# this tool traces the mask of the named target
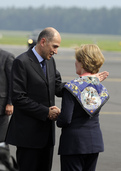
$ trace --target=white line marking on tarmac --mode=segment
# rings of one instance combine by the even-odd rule
[[[100,112],[100,114],[110,114],[117,115],[121,115],[121,112]]]

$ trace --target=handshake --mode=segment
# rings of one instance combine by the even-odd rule
[[[49,112],[48,117],[50,120],[55,120],[53,121],[57,120],[57,118],[60,113],[60,109],[56,106],[52,106],[49,108]]]

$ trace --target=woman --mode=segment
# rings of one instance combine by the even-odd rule
[[[59,116],[57,120],[57,126],[63,129],[60,138],[59,151],[59,155],[61,155],[61,171],[95,171],[97,161],[99,153],[104,151],[104,147],[102,135],[100,128],[99,121],[99,112],[101,108],[108,99],[109,97],[108,93],[104,86],[100,84],[99,79],[95,76],[104,62],[104,57],[97,45],[84,45],[79,48],[75,51],[76,60],[75,64],[76,68],[76,72],[80,77],[71,81],[65,85],[63,93],[62,104],[61,114]]]

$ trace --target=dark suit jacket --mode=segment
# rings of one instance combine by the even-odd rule
[[[56,69],[54,58],[52,58],[46,62],[47,72],[47,79],[46,79],[42,69],[37,59],[30,48],[28,51],[22,54],[14,60],[12,71],[12,100],[14,107],[14,112],[10,121],[6,139],[7,143],[22,147],[38,148],[42,148],[49,142],[50,146],[54,145],[55,132],[54,121],[52,121],[47,118],[49,111],[49,107],[55,105],[55,95],[62,96],[62,89],[65,84],[61,82],[61,78],[59,73]]]
[[[62,101],[62,110],[57,120],[57,126],[62,128],[62,133],[60,139],[59,150],[59,154],[62,155],[81,154],[85,154],[102,152],[104,149],[102,134],[100,129],[99,118],[99,113],[97,113],[94,117],[90,118],[90,117],[81,106],[76,99],[68,90],[64,89]]]
[[[5,113],[5,108],[6,104],[11,104],[11,99],[10,95],[11,93],[10,94],[11,87],[10,89],[11,85],[10,87],[11,83],[10,85],[11,79],[11,72],[12,64],[14,59],[14,55],[8,52],[1,49],[0,50],[0,115],[6,114]]]

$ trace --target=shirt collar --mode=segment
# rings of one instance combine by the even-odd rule
[[[37,58],[39,62],[39,63],[43,61],[44,59],[39,55],[35,49],[35,45],[32,49],[32,50],[34,54]]]

